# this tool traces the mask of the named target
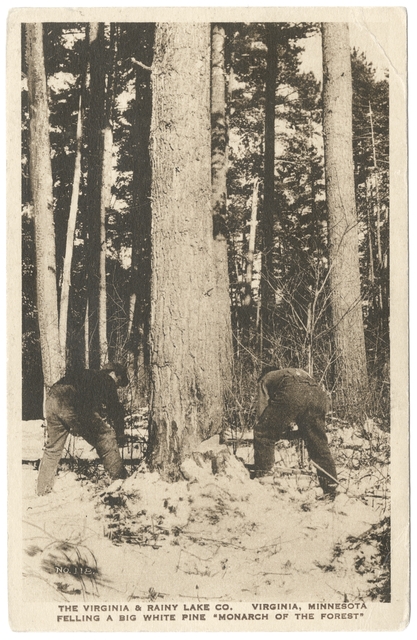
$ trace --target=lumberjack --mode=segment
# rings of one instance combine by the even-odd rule
[[[313,378],[301,369],[288,368],[268,372],[260,378],[258,392],[258,421],[254,430],[254,459],[256,476],[266,475],[272,472],[275,460],[275,443],[286,436],[292,423],[297,423],[299,435],[304,441],[310,458],[317,470],[318,479],[323,492],[331,498],[335,497],[337,483],[337,471],[328,444],[325,428],[325,416],[328,405],[327,395]]]

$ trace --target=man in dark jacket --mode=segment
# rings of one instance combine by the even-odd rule
[[[126,369],[120,364],[109,363],[101,371],[89,370],[88,369],[67,375],[52,386],[46,398],[45,408],[48,438],[39,470],[37,486],[37,495],[44,495],[52,490],[56,472],[68,435],[81,436],[95,448],[106,470],[112,479],[125,478],[127,474],[122,462],[118,447],[122,442],[124,435],[124,410],[118,398],[117,388],[128,384]]]
[[[258,421],[254,430],[254,455],[255,471],[259,476],[272,472],[275,459],[275,442],[286,437],[293,422],[298,426],[300,436],[305,442],[309,457],[316,465],[319,482],[324,493],[334,498],[337,485],[336,468],[328,444],[325,428],[325,416],[328,405],[327,395],[304,370],[289,368],[271,371],[260,377],[258,393]]]

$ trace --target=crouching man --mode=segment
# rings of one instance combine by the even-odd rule
[[[333,499],[336,493],[337,481],[336,468],[329,448],[325,428],[325,418],[328,402],[326,394],[313,379],[304,370],[288,368],[288,369],[270,371],[260,378],[258,392],[258,421],[254,431],[254,454],[255,474],[266,475],[272,472],[275,459],[275,442],[285,437],[292,423],[297,424],[300,437],[304,440],[310,458],[317,466],[318,479],[323,492]]]
[[[126,369],[120,364],[108,363],[101,371],[85,370],[67,375],[52,386],[46,398],[45,408],[47,428],[47,442],[40,465],[37,484],[37,495],[44,495],[52,490],[57,469],[68,435],[81,436],[95,448],[105,469],[113,480],[127,477],[127,472],[123,465],[118,446],[124,441],[124,409],[118,398],[117,388],[128,385]]]

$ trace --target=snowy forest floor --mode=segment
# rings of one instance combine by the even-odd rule
[[[245,465],[252,462],[251,434],[246,434],[234,456],[231,446],[219,445],[218,436],[204,443],[183,465],[184,480],[168,484],[140,463],[129,478],[110,485],[91,451],[87,453],[91,461],[62,464],[52,493],[41,498],[35,495],[37,472],[32,464],[23,464],[23,520],[24,594],[27,601],[87,601],[126,602],[134,600],[162,602],[183,601],[207,602],[211,600],[295,602],[312,601],[390,601],[389,436],[375,421],[368,420],[363,426],[352,426],[334,421],[329,426],[329,439],[339,473],[340,488],[334,502],[322,500],[315,473],[306,462],[300,473],[300,453],[295,442],[282,441],[276,448],[276,473],[269,477],[252,480]],[[43,430],[38,421],[23,424],[24,460],[41,457]],[[71,453],[79,455],[78,440]]]

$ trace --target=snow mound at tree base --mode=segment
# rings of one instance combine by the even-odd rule
[[[105,487],[104,478],[97,484],[70,471],[60,472],[52,494],[41,498],[34,496],[35,471],[26,468],[25,508],[26,592],[32,600],[52,599],[69,601],[88,600],[126,601],[133,599],[176,601],[180,600],[279,601],[350,601],[380,597],[374,583],[379,577],[370,570],[380,562],[379,548],[367,544],[366,534],[386,513],[341,490],[334,502],[319,500],[321,493],[315,476],[292,473],[251,480],[247,469],[217,437],[201,444],[182,465],[183,480],[173,483],[166,481],[143,465],[131,476]],[[71,568],[84,566],[91,556],[95,575],[64,575],[50,572],[58,564]]]

